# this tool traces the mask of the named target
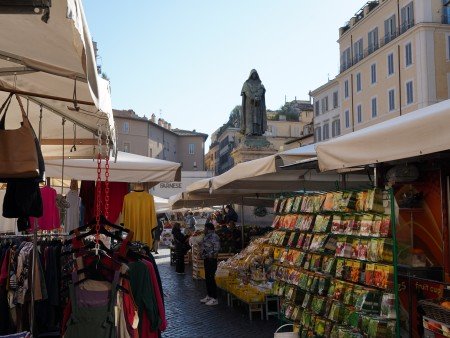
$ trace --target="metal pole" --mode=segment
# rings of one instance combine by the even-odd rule
[[[347,178],[346,173],[342,173],[341,176],[342,189],[344,189],[344,191],[347,187]]]
[[[30,316],[30,331],[33,336],[34,332],[34,321],[35,313],[34,308],[35,296],[34,291],[36,276],[36,271],[35,271],[37,255],[37,229],[38,225],[37,220],[35,217],[34,223],[33,238],[32,259],[32,266],[31,295]]]
[[[378,167],[375,163],[375,165],[373,169],[373,186],[374,188],[378,187]]]
[[[241,248],[244,249],[244,198],[245,197],[241,196]]]
[[[399,299],[398,276],[398,255],[396,227],[396,218],[395,211],[394,198],[395,198],[392,186],[389,191],[390,200],[391,220],[392,231],[393,247],[393,253],[394,275],[394,291],[395,299],[396,321],[396,337],[399,338],[400,336],[400,308]]]
[[[25,96],[29,96],[41,98],[48,99],[65,102],[74,103],[75,101],[79,104],[91,106],[95,106],[95,103],[93,102],[81,100],[76,100],[68,98],[49,95],[41,93],[37,93],[33,92],[19,90],[12,88],[7,88],[3,86],[0,85],[0,91],[2,91],[16,94]]]

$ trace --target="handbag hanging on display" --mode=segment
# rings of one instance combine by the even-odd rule
[[[35,178],[42,177],[43,173],[43,160],[40,146],[34,131],[25,113],[20,97],[16,95],[17,100],[19,104],[23,121],[18,129],[5,130],[5,124],[6,116],[13,94],[11,93],[3,104],[0,109],[0,182],[7,182],[12,179],[21,178]]]
[[[44,178],[45,166],[39,142],[24,110],[20,97],[16,95],[16,98],[19,104],[23,120],[20,128],[12,130],[6,130],[5,126],[6,114],[12,99],[11,93],[0,109],[0,182],[7,182],[7,187],[3,203],[3,216],[7,218],[27,218],[31,216],[38,217],[42,216],[43,210],[42,198],[40,193],[39,184]]]

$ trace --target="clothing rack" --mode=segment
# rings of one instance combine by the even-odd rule
[[[23,238],[30,238],[34,237],[34,234],[5,234],[7,235],[0,234],[0,239],[4,239]],[[36,234],[37,239],[38,238],[45,237],[58,237],[58,236],[62,237],[66,237],[73,236],[67,233],[49,233],[47,234]]]
[[[54,237],[65,237],[72,236],[67,233],[57,232],[42,233],[38,234],[37,231],[37,220],[35,220],[34,229],[33,234],[11,234],[1,235],[0,239],[28,238],[32,238],[33,245],[32,256],[32,261],[31,286],[32,284],[31,291],[30,318],[30,331],[33,336],[34,330],[34,318],[35,314],[34,303],[35,297],[34,292],[35,278],[36,278],[35,274],[35,270],[37,255],[37,238]]]

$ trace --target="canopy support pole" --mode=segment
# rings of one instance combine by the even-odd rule
[[[3,86],[0,86],[0,91],[8,92],[20,95],[30,96],[48,99],[57,100],[55,101],[69,102],[74,104],[76,104],[74,103],[92,106],[96,105],[93,102],[77,100],[55,96],[51,95],[35,93],[26,91],[19,90],[11,88],[7,88]]]
[[[244,242],[244,196],[241,196],[241,247],[243,250],[245,245]]]
[[[80,121],[75,121],[77,120],[72,119],[65,114],[60,111],[53,108],[45,104],[44,102],[39,100],[34,97],[28,97],[28,99],[32,102],[45,108],[49,111],[61,117],[65,118],[69,121],[74,123],[83,128],[91,132],[96,133],[96,129],[95,129],[90,128],[84,124]],[[95,114],[89,114],[83,113],[90,116],[92,115],[93,116]]]
[[[72,73],[69,75],[64,74],[56,72],[52,72],[48,70],[36,69],[33,68],[28,66],[26,62],[23,61],[21,56],[14,54],[1,50],[0,51],[0,58],[9,62],[25,66],[27,68],[23,68],[27,70],[32,70],[42,72],[53,75],[71,79],[76,78],[84,82],[88,82],[87,81],[84,74],[78,73]]]
[[[347,177],[345,173],[342,173],[341,176],[342,189],[344,189],[344,191],[347,187]]]
[[[32,335],[34,334],[35,318],[35,294],[34,290],[35,282],[37,277],[36,275],[37,271],[34,269],[36,269],[37,261],[37,229],[39,225],[38,226],[37,218],[35,218],[34,221],[33,237],[32,244],[33,242],[32,251],[32,258],[31,285],[31,293],[30,316],[30,330]]]

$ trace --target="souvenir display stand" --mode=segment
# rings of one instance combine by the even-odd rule
[[[397,259],[397,247],[395,233],[395,213],[392,190],[371,189],[364,191],[341,191],[299,195],[275,201],[274,230],[263,237],[253,241],[243,252],[220,264],[216,276],[217,285],[228,293],[228,299],[236,298],[265,304],[276,295],[280,298],[280,316],[283,321],[294,324],[297,328],[301,337],[392,337],[399,336],[398,314]]]

